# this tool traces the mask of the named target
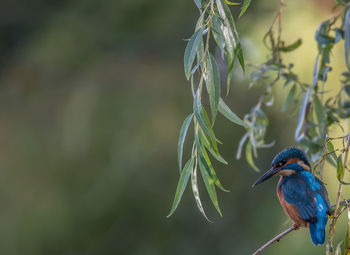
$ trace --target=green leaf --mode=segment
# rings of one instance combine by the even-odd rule
[[[206,85],[207,91],[209,95],[210,104],[211,108],[212,120],[213,124],[216,117],[219,103],[220,93],[220,76],[218,68],[214,57],[209,52],[209,58],[207,58],[207,72]]]
[[[222,215],[218,202],[215,186],[213,181],[209,176],[205,168],[201,162],[200,160],[199,162],[199,166],[202,176],[204,182],[210,198],[214,206],[220,215],[221,217]]]
[[[345,85],[344,88],[345,91],[348,96],[350,96],[350,85]]]
[[[316,87],[318,80],[319,63],[319,54],[316,58],[314,66],[313,75],[313,83],[312,83],[314,87]]]
[[[285,52],[289,52],[293,51],[299,47],[301,46],[302,42],[301,38],[300,40],[299,38],[298,40],[291,44],[290,45],[279,48],[280,51]]]
[[[294,101],[295,96],[296,92],[296,85],[294,84],[290,90],[288,94],[284,104],[282,108],[282,112],[286,111],[291,106]]]
[[[218,150],[217,147],[212,146],[212,145],[206,136],[201,129],[199,133],[198,133],[201,144],[203,144],[215,159],[224,164],[228,164],[226,160],[220,155]]]
[[[194,162],[194,158],[190,158],[192,159],[188,160],[184,167],[183,171],[181,173],[177,187],[173,203],[171,210],[168,216],[166,217],[170,217],[173,214],[177,207],[180,201],[187,184],[188,180],[193,168]]]
[[[243,4],[241,8],[241,11],[239,15],[239,18],[245,13],[249,6],[252,0],[244,0]]]
[[[332,153],[329,155],[333,158],[334,162],[337,162],[337,158],[335,152],[334,152],[335,150],[332,142],[330,141],[328,141],[327,144],[327,149],[328,153]]]
[[[239,43],[238,41],[237,46],[235,49],[235,54],[237,57],[243,72],[244,74],[245,72],[245,66],[243,52],[240,42]]]
[[[231,110],[226,104],[221,97],[219,100],[219,107],[218,109],[221,114],[229,120],[234,123],[241,126],[245,127],[248,125],[234,113]]]
[[[337,162],[337,178],[339,181],[343,178],[344,174],[344,170],[342,160],[342,155],[341,153],[338,157]]]
[[[252,151],[252,147],[250,142],[248,142],[246,146],[246,159],[248,163],[255,171],[260,172],[260,171],[256,165],[255,164],[253,160]]]
[[[238,150],[237,149],[236,159],[240,159],[243,146],[245,142],[248,138],[249,137],[249,133],[246,133],[241,139],[239,143]]]
[[[198,187],[197,176],[197,166],[195,166],[195,167],[191,174],[191,183],[192,189],[197,206],[202,215],[210,222],[211,222],[206,215],[200,199],[199,191]]]
[[[214,132],[211,127],[206,118],[204,115],[204,110],[202,107],[200,99],[200,88],[198,88],[194,98],[194,102],[193,107],[196,120],[197,120],[199,125],[204,132],[210,137],[216,140]]]
[[[192,67],[197,51],[199,45],[202,39],[202,35],[203,29],[199,29],[194,33],[187,44],[185,51],[184,58],[184,65],[185,75],[187,79],[188,80],[189,80],[191,73]]]
[[[196,139],[196,145],[198,152],[199,158],[199,162],[202,162],[203,165],[208,172],[208,173],[217,187],[219,187],[222,191],[229,192],[229,191],[225,189],[222,185],[215,172],[211,162],[207,153],[205,149],[200,142],[200,140],[196,133],[195,141]]]
[[[341,249],[341,245],[343,241],[342,241],[338,243],[336,248],[335,255],[342,255]]]
[[[310,86],[307,91],[306,91],[301,105],[299,114],[298,123],[295,133],[295,139],[296,141],[300,141],[304,136],[304,133],[300,134],[301,131],[304,123],[306,112],[307,106],[312,89]]]
[[[349,25],[350,17],[350,9],[349,7],[346,11],[346,13],[344,23],[344,31],[345,29],[344,39],[345,57],[346,65],[348,69],[349,70],[350,70],[349,57],[350,38],[350,23]]]
[[[321,140],[324,140],[326,137],[327,132],[326,127],[326,115],[322,104],[318,96],[315,96],[314,103],[316,116],[318,124],[319,131]]]
[[[190,124],[192,120],[194,114],[193,113],[189,115],[188,115],[184,121],[180,130],[180,132],[178,142],[178,160],[179,170],[181,173],[182,165],[183,147],[187,132]]]
[[[239,37],[236,29],[232,15],[225,1],[226,0],[218,0],[216,1],[219,14],[223,21],[223,24],[221,28],[225,41],[225,53],[227,57],[228,65],[227,88],[227,93],[228,93],[233,69],[234,65],[235,54],[235,50],[239,41]]]
[[[225,48],[225,41],[222,30],[221,29],[221,22],[219,17],[214,15],[212,25],[213,30],[213,35],[215,40],[217,44],[223,52]]]
[[[195,3],[199,10],[200,9],[202,8],[202,0],[194,0]]]
[[[226,2],[226,4],[231,5],[238,5],[241,3],[230,2],[232,1],[225,0]]]

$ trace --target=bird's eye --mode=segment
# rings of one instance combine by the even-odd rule
[[[286,162],[286,160],[281,160],[283,161],[278,162],[278,167],[282,167]]]

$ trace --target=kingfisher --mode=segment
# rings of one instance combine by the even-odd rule
[[[311,166],[304,152],[297,148],[287,148],[280,152],[272,161],[272,168],[260,177],[253,185],[253,187],[263,182],[272,176],[276,175],[281,176],[277,185],[277,195],[282,207],[287,215],[293,222],[296,229],[302,227],[309,228],[312,241],[314,245],[322,245],[325,240],[325,230],[328,219],[328,215],[331,215],[331,206],[328,197],[327,191],[321,180],[316,177],[311,171]]]

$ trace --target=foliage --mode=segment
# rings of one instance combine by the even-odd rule
[[[221,97],[219,69],[210,47],[211,35],[216,45],[227,59],[228,66],[226,94],[228,91],[236,58],[245,73],[245,64],[243,52],[233,18],[227,5],[237,5],[231,1],[217,0],[202,1],[194,0],[200,12],[194,33],[189,40],[185,51],[184,64],[186,78],[190,81],[193,97],[193,112],[185,119],[180,132],[178,147],[178,156],[180,171],[180,178],[173,205],[169,217],[175,210],[191,173],[192,189],[200,212],[206,217],[199,195],[197,183],[197,170],[199,169],[210,198],[217,211],[221,215],[216,192],[216,187],[226,192],[217,177],[212,164],[209,155],[222,163],[227,164],[218,151],[218,142],[213,127],[218,112],[234,123],[243,127],[246,131],[239,143],[236,158],[240,158],[244,147],[247,161],[254,170],[259,171],[254,162],[258,149],[272,146],[274,142],[266,143],[265,138],[269,121],[264,109],[274,104],[273,86],[280,85],[289,92],[282,107],[282,111],[298,108],[299,114],[294,136],[295,140],[309,156],[314,166],[312,171],[322,179],[323,175],[323,166],[326,161],[335,167],[339,184],[336,204],[333,211],[327,250],[328,254],[333,254],[333,243],[336,221],[342,212],[350,210],[347,203],[340,204],[342,185],[350,185],[344,179],[345,173],[349,171],[347,164],[350,138],[343,126],[343,120],[350,118],[350,68],[349,59],[350,37],[350,8],[347,2],[337,1],[336,8],[342,8],[339,14],[321,23],[316,30],[315,39],[317,43],[318,53],[315,59],[313,77],[311,84],[301,81],[293,69],[294,63],[284,63],[283,55],[298,49],[302,42],[300,38],[287,45],[282,39],[282,17],[284,4],[282,0],[279,10],[264,38],[264,42],[270,53],[266,62],[258,65],[252,66],[254,70],[249,74],[250,86],[262,86],[264,90],[256,105],[241,119],[227,106]],[[347,69],[341,74],[339,91],[333,96],[327,86],[328,73],[332,71],[331,62],[331,50],[342,41],[344,42],[344,57]],[[182,170],[183,147],[188,127],[193,120],[194,126],[194,138],[191,156]],[[202,103],[204,99],[203,88],[204,83],[210,104],[210,119]],[[334,127],[341,129],[344,135],[340,137],[329,137],[329,131]],[[350,218],[349,227],[344,243],[344,252],[349,250]],[[240,16],[246,11],[251,1],[243,1]],[[334,146],[334,140],[343,140],[340,146]],[[336,254],[341,254],[341,242],[336,249]]]
[[[228,64],[227,89],[226,93],[229,93],[229,87],[235,61],[237,58],[243,72],[245,71],[244,57],[237,30],[236,29],[233,17],[228,6],[234,3],[222,0],[211,0],[207,1],[195,0],[195,3],[199,10],[200,14],[193,34],[188,41],[185,51],[184,58],[184,68],[186,78],[190,81],[193,98],[193,112],[187,116],[181,128],[178,145],[178,161],[181,176],[179,182],[171,211],[169,216],[174,212],[180,200],[188,181],[188,175],[191,174],[191,184],[197,205],[203,216],[207,218],[202,205],[198,190],[197,171],[200,171],[202,177],[210,198],[214,206],[220,215],[221,214],[216,191],[216,187],[224,191],[228,191],[222,185],[215,172],[210,156],[224,164],[228,164],[220,154],[218,148],[218,143],[220,143],[215,134],[213,128],[218,111],[229,120],[238,125],[249,128],[248,122],[241,119],[228,107],[221,96],[221,79],[217,62],[210,49],[210,44],[213,40],[226,57]],[[182,170],[183,152],[183,148],[185,140],[189,127],[192,122],[194,127],[194,138],[191,156]],[[210,104],[210,118],[203,104],[204,90],[205,88]],[[242,7],[241,15],[245,12],[251,1],[245,1]]]

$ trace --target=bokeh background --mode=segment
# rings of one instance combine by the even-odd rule
[[[193,107],[189,85],[183,74],[184,39],[191,35],[198,13],[193,1],[125,0],[50,0],[2,0],[0,7],[0,254],[42,255],[109,254],[151,255],[156,254],[249,254],[290,225],[280,206],[275,193],[276,178],[252,190],[251,185],[260,175],[249,168],[245,161],[235,159],[237,144],[244,131],[220,116],[216,123],[216,134],[224,144],[219,148],[230,165],[215,164],[218,176],[230,193],[219,192],[219,201],[223,214],[222,218],[217,215],[210,202],[202,182],[200,192],[206,212],[215,223],[208,223],[197,210],[191,190],[187,189],[175,214],[167,219],[179,176],[176,150],[178,133],[183,120]],[[312,1],[294,0],[286,2],[283,36],[287,44],[301,37],[304,43],[297,52],[285,55],[286,62],[293,61],[297,72],[307,82],[311,82],[313,65],[317,51],[313,36],[318,23],[330,16],[334,1]],[[267,57],[262,38],[278,9],[278,1],[253,1],[246,14],[237,23],[248,63],[260,63]],[[269,109],[270,125],[267,141],[277,141],[274,147],[260,151],[257,164],[262,171],[267,170],[274,155],[284,147],[295,145],[293,139],[297,112],[280,113],[280,109],[287,91],[276,88],[275,105]],[[257,100],[261,89],[248,87],[247,77],[238,68],[234,74],[230,95],[224,99],[240,117],[249,111]],[[269,247],[265,254],[323,254],[325,247],[313,247],[307,229],[289,234],[279,243]],[[342,48],[337,46],[332,57],[334,69],[328,84],[330,91],[340,85],[338,75],[344,68]],[[337,186],[334,169],[326,168],[326,180],[332,204],[334,203]],[[346,222],[343,215],[337,226],[336,243],[345,237]],[[240,8],[231,7],[236,18]],[[350,194],[348,187],[343,193]]]

